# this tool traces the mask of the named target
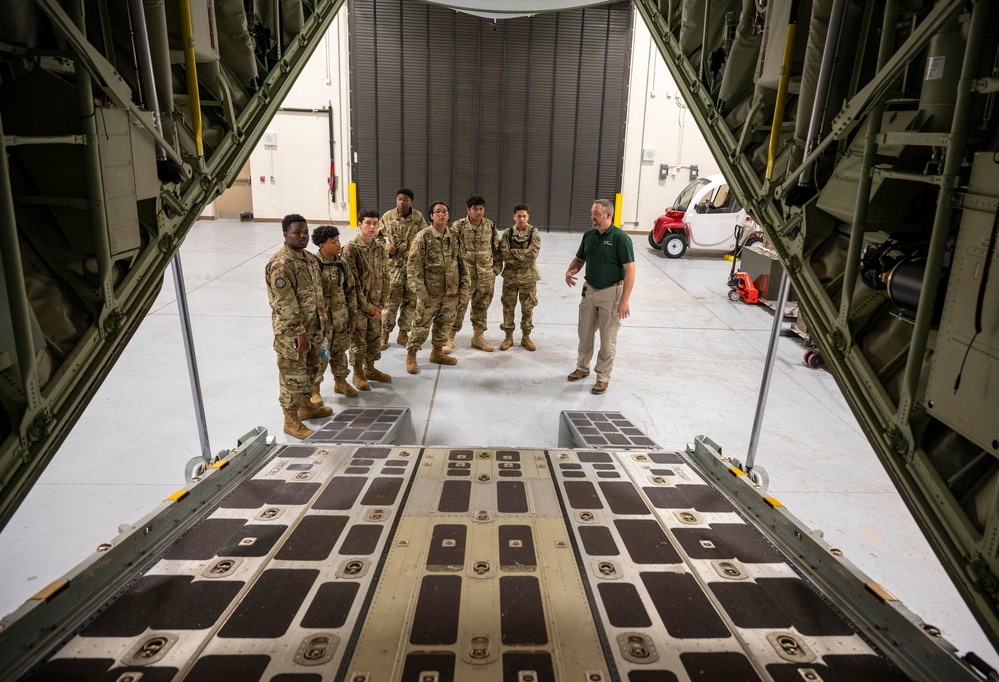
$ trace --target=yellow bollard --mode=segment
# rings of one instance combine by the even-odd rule
[[[348,207],[350,214],[350,227],[355,228],[357,227],[357,190],[356,183],[351,182],[348,187]]]

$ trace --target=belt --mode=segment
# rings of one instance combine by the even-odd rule
[[[623,285],[623,280],[619,280],[619,281],[606,287],[599,288],[595,287],[588,283],[585,283],[587,287],[596,291],[598,291],[614,287]]]

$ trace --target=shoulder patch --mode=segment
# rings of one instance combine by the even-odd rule
[[[286,280],[283,278],[278,277],[275,281],[275,286],[280,289],[280,288],[284,288],[286,285]]]

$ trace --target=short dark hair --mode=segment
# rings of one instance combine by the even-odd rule
[[[374,209],[367,209],[361,211],[358,215],[358,223],[362,222],[366,218],[371,218],[380,219],[380,215],[378,211]]]
[[[445,202],[441,201],[434,201],[430,206],[428,211],[428,215],[432,215],[435,208],[439,205],[444,206],[450,214],[450,208]]]
[[[317,247],[332,239],[339,237],[340,235],[338,228],[332,225],[320,225],[313,230],[311,238],[313,242]]]
[[[404,187],[397,190],[396,196],[403,194],[407,196],[412,200],[414,199],[414,192],[408,188]]]
[[[467,208],[471,208],[475,206],[486,206],[486,201],[482,196],[475,194],[471,194],[466,201]]]
[[[302,215],[298,214],[287,214],[282,220],[282,230],[285,234],[292,224],[298,222],[302,222],[308,224],[306,220]]]
[[[529,213],[529,206],[524,203],[517,203],[513,209],[514,213],[522,210]]]

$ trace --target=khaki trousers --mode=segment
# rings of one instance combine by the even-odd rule
[[[578,318],[578,335],[579,339],[577,365],[578,370],[588,372],[593,355],[595,335],[599,332],[600,346],[595,368],[597,381],[609,381],[615,358],[617,336],[621,323],[617,310],[623,291],[622,283],[602,289],[594,289],[587,284],[583,286]]]

